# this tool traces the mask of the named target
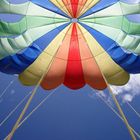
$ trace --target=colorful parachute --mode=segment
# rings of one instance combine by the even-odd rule
[[[17,22],[10,22],[0,21],[0,71],[9,74],[19,74],[19,78],[22,83],[29,86],[37,84],[43,74],[45,73],[41,86],[45,89],[53,89],[63,83],[63,84],[72,89],[77,89],[81,88],[86,84],[87,84],[96,89],[103,89],[107,86],[103,75],[104,75],[108,83],[114,85],[123,85],[127,83],[129,79],[129,73],[134,73],[132,74],[140,73],[140,23],[131,21],[126,17],[129,15],[140,14],[140,3],[134,4],[127,3],[116,0],[33,0],[20,4],[14,4],[10,3],[6,0],[0,0],[0,14],[6,14],[21,15],[24,17]]]

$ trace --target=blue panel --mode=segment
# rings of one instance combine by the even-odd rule
[[[114,4],[120,0],[100,0],[100,2],[99,2],[85,13],[81,16],[81,18],[92,14],[96,12],[104,9]]]
[[[52,31],[46,34],[39,39],[35,41],[34,40],[34,44],[38,45],[36,46],[40,46],[40,47],[43,51],[46,47],[46,45],[47,47],[50,43],[56,36],[58,34],[66,27],[71,23],[68,23],[61,26],[57,27],[55,27],[57,28]]]
[[[0,71],[8,74],[18,74],[20,73],[30,65],[37,57],[41,52],[40,48],[35,46],[30,46],[29,48],[24,50],[23,53],[18,54],[11,56],[9,56],[1,60],[0,61]]]
[[[115,62],[128,72],[130,73],[137,74],[135,73],[140,73],[140,56],[137,55],[132,53],[128,53],[123,50],[116,42],[99,32],[88,26],[82,23],[80,23],[83,27],[87,29],[89,32],[98,42],[110,56]]]
[[[62,10],[57,7],[52,3],[48,0],[32,0],[30,1],[42,7],[54,12],[64,16],[67,17],[69,16],[65,14]]]
[[[8,74],[19,74],[21,73],[29,66],[35,61],[42,52],[50,43],[65,27],[69,25],[69,23],[62,25],[59,27],[51,31],[35,41],[34,42],[32,45],[27,48],[23,50],[21,50],[23,51],[12,56],[5,57],[4,59],[0,60],[0,71]]]

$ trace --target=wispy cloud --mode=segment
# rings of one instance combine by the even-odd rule
[[[117,97],[121,100],[122,100],[122,103],[129,102],[133,101],[133,100],[136,96],[140,96],[140,74],[136,74],[138,75],[131,75],[129,82],[126,85],[122,86],[111,86],[111,88],[114,94],[118,96]],[[95,90],[92,89],[92,93],[88,95],[92,98],[95,98],[95,100],[98,95],[99,95],[103,98],[110,103],[112,103],[112,96],[111,98],[110,94],[105,94],[107,93],[107,89],[106,91],[101,91],[103,92]]]
[[[126,101],[131,102],[136,96],[140,95],[140,74],[136,75],[131,75],[130,81],[128,82],[129,83],[123,86],[111,86],[112,89],[114,93],[122,98],[124,102]]]

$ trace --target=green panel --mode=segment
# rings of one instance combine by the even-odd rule
[[[0,59],[1,59],[9,55],[15,54],[16,53],[29,46],[37,39],[49,32],[56,28],[56,26],[58,27],[65,24],[66,23],[58,23],[55,25],[56,24],[52,24],[44,26],[28,29],[27,31],[20,35],[15,37],[7,37],[9,38],[4,37],[0,38]]]
[[[140,23],[136,23],[129,21],[126,17],[122,16],[116,16],[112,17],[108,17],[94,18],[95,17],[91,18],[87,18],[81,19],[78,21],[88,23],[93,23],[107,26],[123,30],[125,32],[128,34],[134,34],[132,35],[140,34]]]
[[[140,23],[135,23],[131,22],[130,25],[129,30],[129,34],[135,34],[140,35]]]
[[[4,36],[19,35],[26,31],[27,29],[36,28],[34,27],[39,27],[52,24],[56,23],[56,24],[58,23],[69,22],[69,19],[63,19],[55,18],[57,19],[51,18],[43,17],[27,16],[25,17],[21,20],[15,23],[9,23],[1,21],[0,22],[0,36]]]
[[[112,27],[106,26],[99,24],[88,23],[86,22],[87,25],[92,28],[100,32],[106,36],[117,42],[120,46],[126,49],[135,53],[140,54],[140,36],[129,35],[121,30],[121,29],[114,28]]]
[[[30,1],[20,4],[11,4],[6,0],[0,0],[0,13],[9,14],[23,15],[24,17],[20,20],[17,22],[10,22],[0,21],[0,59],[5,57],[9,55],[12,55],[18,52],[32,44],[33,42],[42,36],[58,27],[67,23],[71,21],[67,18],[63,16],[51,11],[44,8],[35,4]]]

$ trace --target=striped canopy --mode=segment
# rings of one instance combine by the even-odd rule
[[[113,85],[123,85],[128,82],[130,73],[136,74],[140,72],[140,23],[128,20],[127,16],[130,15],[140,14],[140,3],[133,4],[122,2],[118,0],[31,0],[21,4],[15,4],[11,3],[6,0],[0,0],[0,14],[22,15],[22,17],[19,21],[13,22],[7,22],[3,20],[0,21],[0,71],[9,74],[18,74],[22,84],[29,86],[36,85],[44,75],[41,85],[44,89],[52,89],[62,84],[72,89],[77,89],[81,88],[86,84],[87,84],[96,89],[104,89],[107,87],[106,82]]]

